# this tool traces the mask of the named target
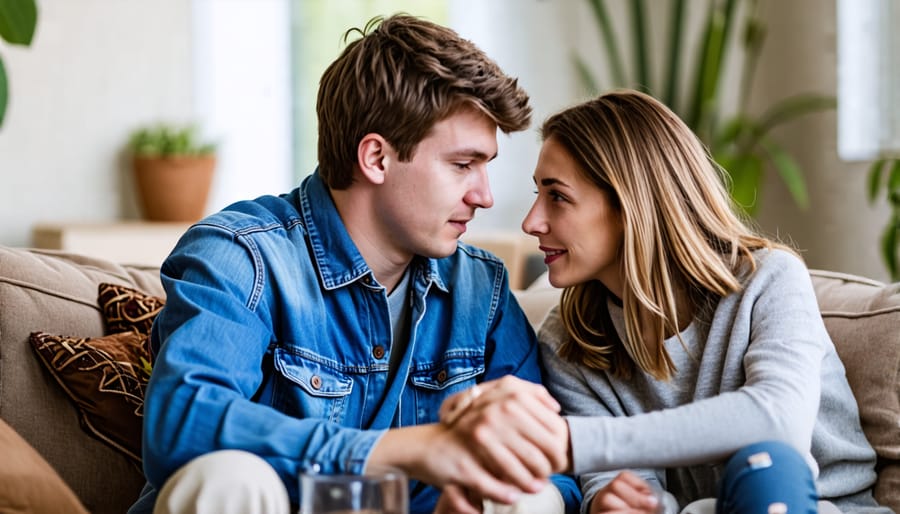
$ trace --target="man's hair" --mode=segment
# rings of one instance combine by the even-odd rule
[[[363,36],[348,45],[338,59],[327,68],[321,79],[317,98],[319,174],[331,189],[345,189],[352,183],[359,142],[366,134],[377,133],[386,139],[404,162],[411,159],[418,143],[426,137],[433,125],[467,106],[482,112],[505,133],[523,130],[530,124],[531,109],[528,96],[514,78],[508,76],[475,45],[448,28],[408,15],[395,15],[385,19],[375,18],[362,29],[351,29],[344,35],[345,39],[355,32]]]
[[[561,301],[561,315],[570,337],[560,350],[562,356],[594,369],[606,369],[620,376],[629,376],[634,364],[659,379],[668,379],[675,370],[663,343],[664,335],[680,333],[676,299],[679,293],[689,296],[695,316],[713,301],[741,289],[739,276],[755,269],[753,250],[784,246],[757,234],[737,215],[723,182],[723,170],[717,166],[693,132],[665,105],[646,94],[628,90],[610,92],[549,117],[541,129],[543,139],[553,138],[572,155],[585,179],[605,193],[621,217],[624,232],[621,250],[623,285],[622,297],[627,337],[620,341],[603,308],[610,294],[600,281],[589,281],[565,289]],[[651,333],[641,333],[641,312],[651,320]],[[644,340],[649,339],[657,343],[652,353]]]

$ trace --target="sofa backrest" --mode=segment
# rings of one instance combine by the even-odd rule
[[[881,503],[900,513],[900,283],[886,284],[858,276],[812,269],[810,274],[825,325],[845,366],[848,381],[860,407],[860,415],[864,432],[878,454],[879,479],[875,491],[875,497]],[[551,308],[558,303],[561,290],[552,288],[545,272],[525,291],[515,291],[517,298],[533,327],[537,328]]]
[[[136,498],[144,482],[141,471],[121,454],[88,435],[80,428],[76,410],[52,377],[40,364],[29,343],[29,334],[34,331],[81,337],[98,337],[104,335],[103,321],[98,303],[98,287],[101,282],[120,284],[162,297],[159,269],[117,265],[107,261],[53,251],[37,251],[0,247],[0,416],[50,463],[78,496],[89,511],[95,514],[122,514]]]

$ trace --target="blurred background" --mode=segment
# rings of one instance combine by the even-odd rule
[[[216,146],[216,167],[205,211],[213,212],[236,200],[288,191],[315,168],[315,100],[320,74],[344,47],[342,35],[350,27],[363,27],[372,16],[405,11],[450,26],[479,45],[530,92],[535,112],[532,130],[500,138],[500,155],[490,170],[496,206],[476,217],[472,231],[515,233],[533,198],[531,176],[539,147],[537,128],[548,114],[609,88],[623,86],[645,89],[670,104],[697,132],[729,173],[734,197],[764,232],[796,245],[809,266],[891,280],[890,256],[896,257],[900,169],[896,164],[900,94],[900,39],[888,29],[900,25],[900,10],[894,0],[593,0],[129,0],[37,0],[35,32],[27,45],[0,40],[0,53],[8,87],[8,103],[0,131],[0,245],[36,246],[35,227],[89,225],[140,227],[141,214],[128,143],[135,130],[154,124],[192,124]]]

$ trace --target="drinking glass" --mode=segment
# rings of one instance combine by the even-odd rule
[[[361,475],[342,474],[332,475],[304,473],[300,477],[300,489],[301,501],[299,514],[345,514],[349,513],[368,514],[408,514],[408,480],[404,473],[397,469],[385,467],[371,467]]]

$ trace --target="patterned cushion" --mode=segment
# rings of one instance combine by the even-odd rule
[[[86,432],[117,449],[140,466],[144,394],[151,370],[151,359],[149,347],[149,333],[152,323],[164,304],[163,300],[123,286],[101,282],[98,293],[98,302],[103,313],[108,335],[97,338],[85,338],[62,336],[39,332],[30,333],[30,342],[40,360],[76,406],[82,427]]]
[[[123,332],[93,339],[66,337],[36,332],[31,334],[30,342],[43,363],[77,407],[81,424],[86,431],[120,451],[136,462],[140,464],[144,391],[149,377],[149,354],[147,347],[147,336],[131,332]]]
[[[148,295],[133,289],[115,284],[101,283],[99,287],[98,301],[104,316],[107,334],[130,331],[142,334],[149,334],[152,323],[156,316],[165,304],[162,299]]]

